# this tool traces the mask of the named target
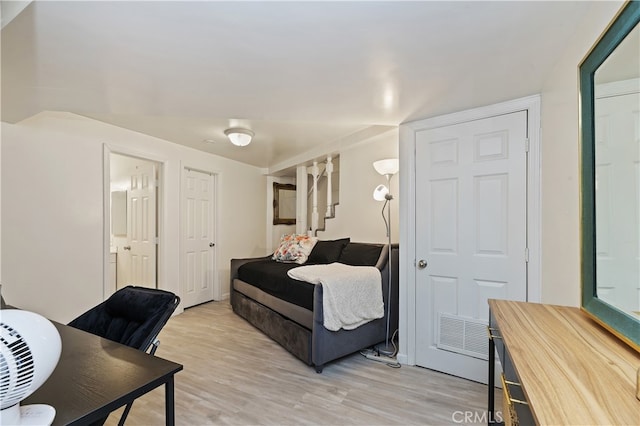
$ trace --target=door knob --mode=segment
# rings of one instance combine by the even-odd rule
[[[426,268],[428,264],[426,260],[422,259],[418,262],[418,264],[417,265],[419,269],[424,269]]]
[[[215,243],[211,242],[209,243],[209,247],[214,247],[215,245]]]
[[[125,246],[124,245],[123,250],[131,250],[131,246]]]

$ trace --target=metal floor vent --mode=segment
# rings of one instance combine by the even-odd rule
[[[488,340],[486,328],[488,324],[483,321],[440,312],[438,318],[438,333],[436,346],[441,349],[450,351],[481,359],[488,360]]]

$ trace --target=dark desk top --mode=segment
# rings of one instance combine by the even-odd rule
[[[57,410],[53,425],[84,424],[103,417],[134,399],[167,382],[176,373],[183,369],[182,365],[169,361],[65,325],[54,322],[62,338],[62,353],[56,368],[46,382],[35,392],[23,401],[22,404],[49,404]]]

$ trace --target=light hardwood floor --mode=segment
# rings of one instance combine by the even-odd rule
[[[171,318],[160,335],[161,345],[155,355],[183,364],[185,368],[175,377],[176,425],[421,425],[468,424],[471,418],[480,424],[486,424],[485,411],[487,403],[486,386],[419,367],[405,366],[393,368],[355,354],[326,365],[322,374],[297,359],[234,313],[226,301],[208,303],[188,309],[182,314]],[[164,425],[164,388],[160,387],[134,402],[126,425]],[[109,416],[107,425],[116,425],[122,409]]]

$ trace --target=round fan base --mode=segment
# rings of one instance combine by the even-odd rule
[[[21,406],[18,403],[13,406],[2,410],[0,414],[0,425],[24,425],[28,426],[43,425],[50,425],[55,417],[56,412],[54,408],[48,405],[40,404],[36,404]]]

